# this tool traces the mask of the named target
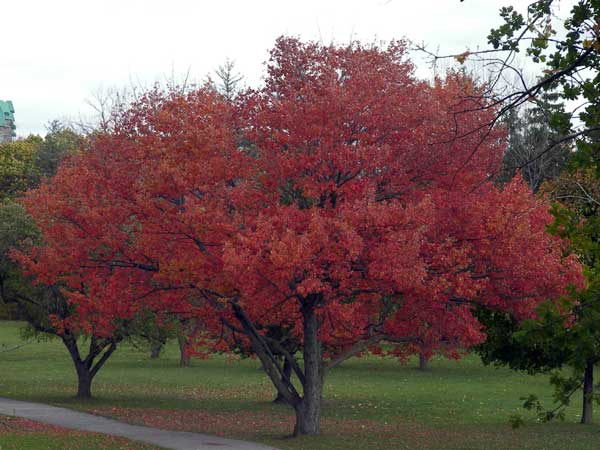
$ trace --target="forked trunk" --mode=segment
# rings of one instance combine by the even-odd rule
[[[116,349],[117,345],[117,341],[100,340],[95,337],[90,338],[89,354],[82,360],[79,350],[76,337],[71,334],[63,334],[61,338],[71,357],[75,367],[78,380],[77,399],[89,399],[92,397],[91,386],[95,376]]]
[[[320,430],[320,421],[324,368],[322,364],[321,345],[319,341],[319,332],[320,324],[315,309],[318,298],[309,298],[304,300],[302,307],[304,339],[303,346],[304,371],[300,368],[289,354],[283,354],[303,387],[303,396],[299,393],[284,369],[268,340],[260,334],[241,306],[235,301],[230,302],[234,313],[243,328],[242,332],[250,338],[254,351],[260,360],[265,371],[279,392],[294,409],[296,414],[296,422],[294,430],[294,436],[310,434],[318,434]],[[229,325],[234,330],[239,330],[236,326]]]
[[[321,345],[318,338],[319,324],[314,305],[308,304],[302,308],[302,312],[304,321],[304,345],[303,349],[304,363],[304,373],[305,379],[303,384],[304,392],[302,399],[295,407],[296,417],[296,422],[294,432],[294,436],[320,433],[320,421],[323,381],[323,371],[321,357]]]
[[[581,424],[592,424],[593,408],[593,393],[594,395],[593,386],[593,379],[594,363],[588,361],[585,370],[584,374],[583,393],[583,406],[582,411]]]
[[[86,363],[88,362],[81,359],[76,338],[71,335],[67,335],[62,337],[63,342],[68,350],[76,370],[78,384],[76,397],[79,399],[90,399],[92,396],[91,387],[94,376],[94,374],[91,369],[91,365]]]

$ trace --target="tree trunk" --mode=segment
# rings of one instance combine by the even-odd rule
[[[95,376],[114,352],[117,347],[117,341],[113,340],[99,340],[95,337],[90,337],[90,345],[88,354],[86,358],[82,360],[77,342],[77,338],[71,334],[62,334],[61,338],[71,357],[75,367],[78,379],[77,399],[89,399],[92,397],[91,388],[92,382]],[[99,357],[97,361],[94,360]]]
[[[419,370],[427,370],[428,366],[428,358],[426,357],[424,353],[419,353]]]
[[[155,359],[159,358],[161,352],[164,346],[164,342],[160,342],[155,344],[151,347],[150,356],[151,359]]]
[[[592,424],[593,404],[593,379],[594,363],[589,361],[588,360],[585,370],[584,374],[583,393],[583,407],[582,411],[581,424]]]
[[[188,343],[185,334],[181,333],[178,336],[178,340],[180,352],[180,367],[190,367],[190,357],[188,349]]]
[[[83,363],[76,364],[78,380],[78,388],[76,397],[79,399],[88,399],[92,398],[91,387],[93,379],[93,376],[89,370],[85,368]]]
[[[292,372],[292,366],[287,359],[287,358],[282,359],[284,360],[283,365],[284,377],[282,377],[282,382],[285,382],[286,379],[290,379]],[[275,403],[282,404],[286,404],[288,403],[285,398],[282,394],[278,392],[276,398],[272,401]]]
[[[319,324],[314,305],[315,304],[306,302],[302,307],[302,311],[304,322],[304,344],[303,348],[304,362],[304,373],[305,379],[303,384],[304,392],[302,399],[295,407],[296,417],[296,422],[294,432],[294,436],[312,434],[319,434],[320,430],[320,420],[323,380],[323,371],[321,357],[321,345],[318,338]]]
[[[79,399],[88,399],[92,398],[91,387],[94,375],[90,367],[81,359],[76,338],[71,335],[62,336],[63,343],[67,348],[74,364],[76,370],[78,381],[78,385],[76,397]]]

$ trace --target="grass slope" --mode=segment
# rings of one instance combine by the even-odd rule
[[[426,373],[415,369],[416,362],[403,366],[391,359],[369,358],[349,361],[329,374],[325,387],[322,435],[297,439],[284,438],[293,429],[293,412],[286,407],[272,404],[273,388],[255,360],[231,361],[221,355],[206,361],[194,361],[192,368],[177,368],[177,350],[173,344],[159,360],[149,360],[147,353],[126,345],[119,349],[99,374],[93,387],[96,400],[83,404],[72,398],[75,392],[75,374],[66,351],[58,341],[33,343],[12,351],[1,351],[21,344],[16,323],[0,322],[0,396],[43,402],[85,410],[133,422],[174,429],[203,432],[263,442],[285,450],[320,450],[479,449],[586,450],[600,448],[600,427],[578,425],[579,399],[571,406],[566,423],[538,424],[531,415],[526,427],[513,431],[508,423],[509,414],[521,411],[519,397],[533,393],[550,403],[552,391],[545,376],[533,376],[483,366],[475,356],[460,361],[434,360]]]

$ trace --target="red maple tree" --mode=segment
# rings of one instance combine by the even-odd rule
[[[453,351],[482,342],[486,335],[472,313],[475,306],[506,310],[518,317],[530,317],[539,301],[563,294],[569,283],[581,284],[581,269],[572,256],[564,257],[562,241],[543,232],[550,219],[545,206],[533,197],[521,180],[500,188],[489,179],[498,168],[504,147],[503,135],[480,127],[490,121],[494,111],[479,108],[479,88],[467,77],[453,73],[430,84],[415,78],[401,41],[384,48],[355,44],[339,48],[281,37],[272,51],[264,87],[243,93],[232,103],[207,86],[189,94],[150,92],[117,119],[114,132],[98,137],[92,150],[71,159],[51,181],[29,194],[25,202],[44,234],[46,244],[22,259],[28,269],[43,279],[63,282],[72,301],[79,306],[78,326],[102,325],[109,334],[112,321],[142,308],[195,317],[210,336],[251,346],[279,393],[296,410],[295,434],[318,434],[323,383],[327,370],[366,350],[390,352],[403,357],[410,351]],[[285,337],[301,344],[302,364],[270,331],[274,326],[286,331]],[[297,382],[283,369],[281,358],[292,368]]]

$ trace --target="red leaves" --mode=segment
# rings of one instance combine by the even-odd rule
[[[111,323],[142,308],[197,317],[209,333],[221,337],[224,319],[234,321],[226,301],[234,296],[254,321],[289,327],[296,336],[302,336],[300,302],[309,295],[318,297],[322,340],[333,353],[365,337],[375,329],[398,338],[418,337],[427,351],[473,345],[485,337],[471,311],[472,304],[485,304],[510,311],[525,318],[540,300],[561,294],[569,282],[581,283],[580,268],[572,258],[563,258],[561,241],[544,233],[549,217],[544,207],[517,181],[502,189],[487,181],[501,160],[501,135],[483,128],[495,111],[457,112],[476,108],[478,87],[470,79],[455,73],[430,85],[414,78],[401,42],[384,49],[354,45],[339,48],[281,38],[272,52],[264,89],[244,93],[232,107],[207,87],[187,95],[152,92],[135,103],[119,120],[114,134],[99,136],[91,150],[62,167],[54,180],[29,194],[25,202],[44,234],[46,244],[20,260],[42,280],[65,282],[78,309],[79,326],[110,331]]]

